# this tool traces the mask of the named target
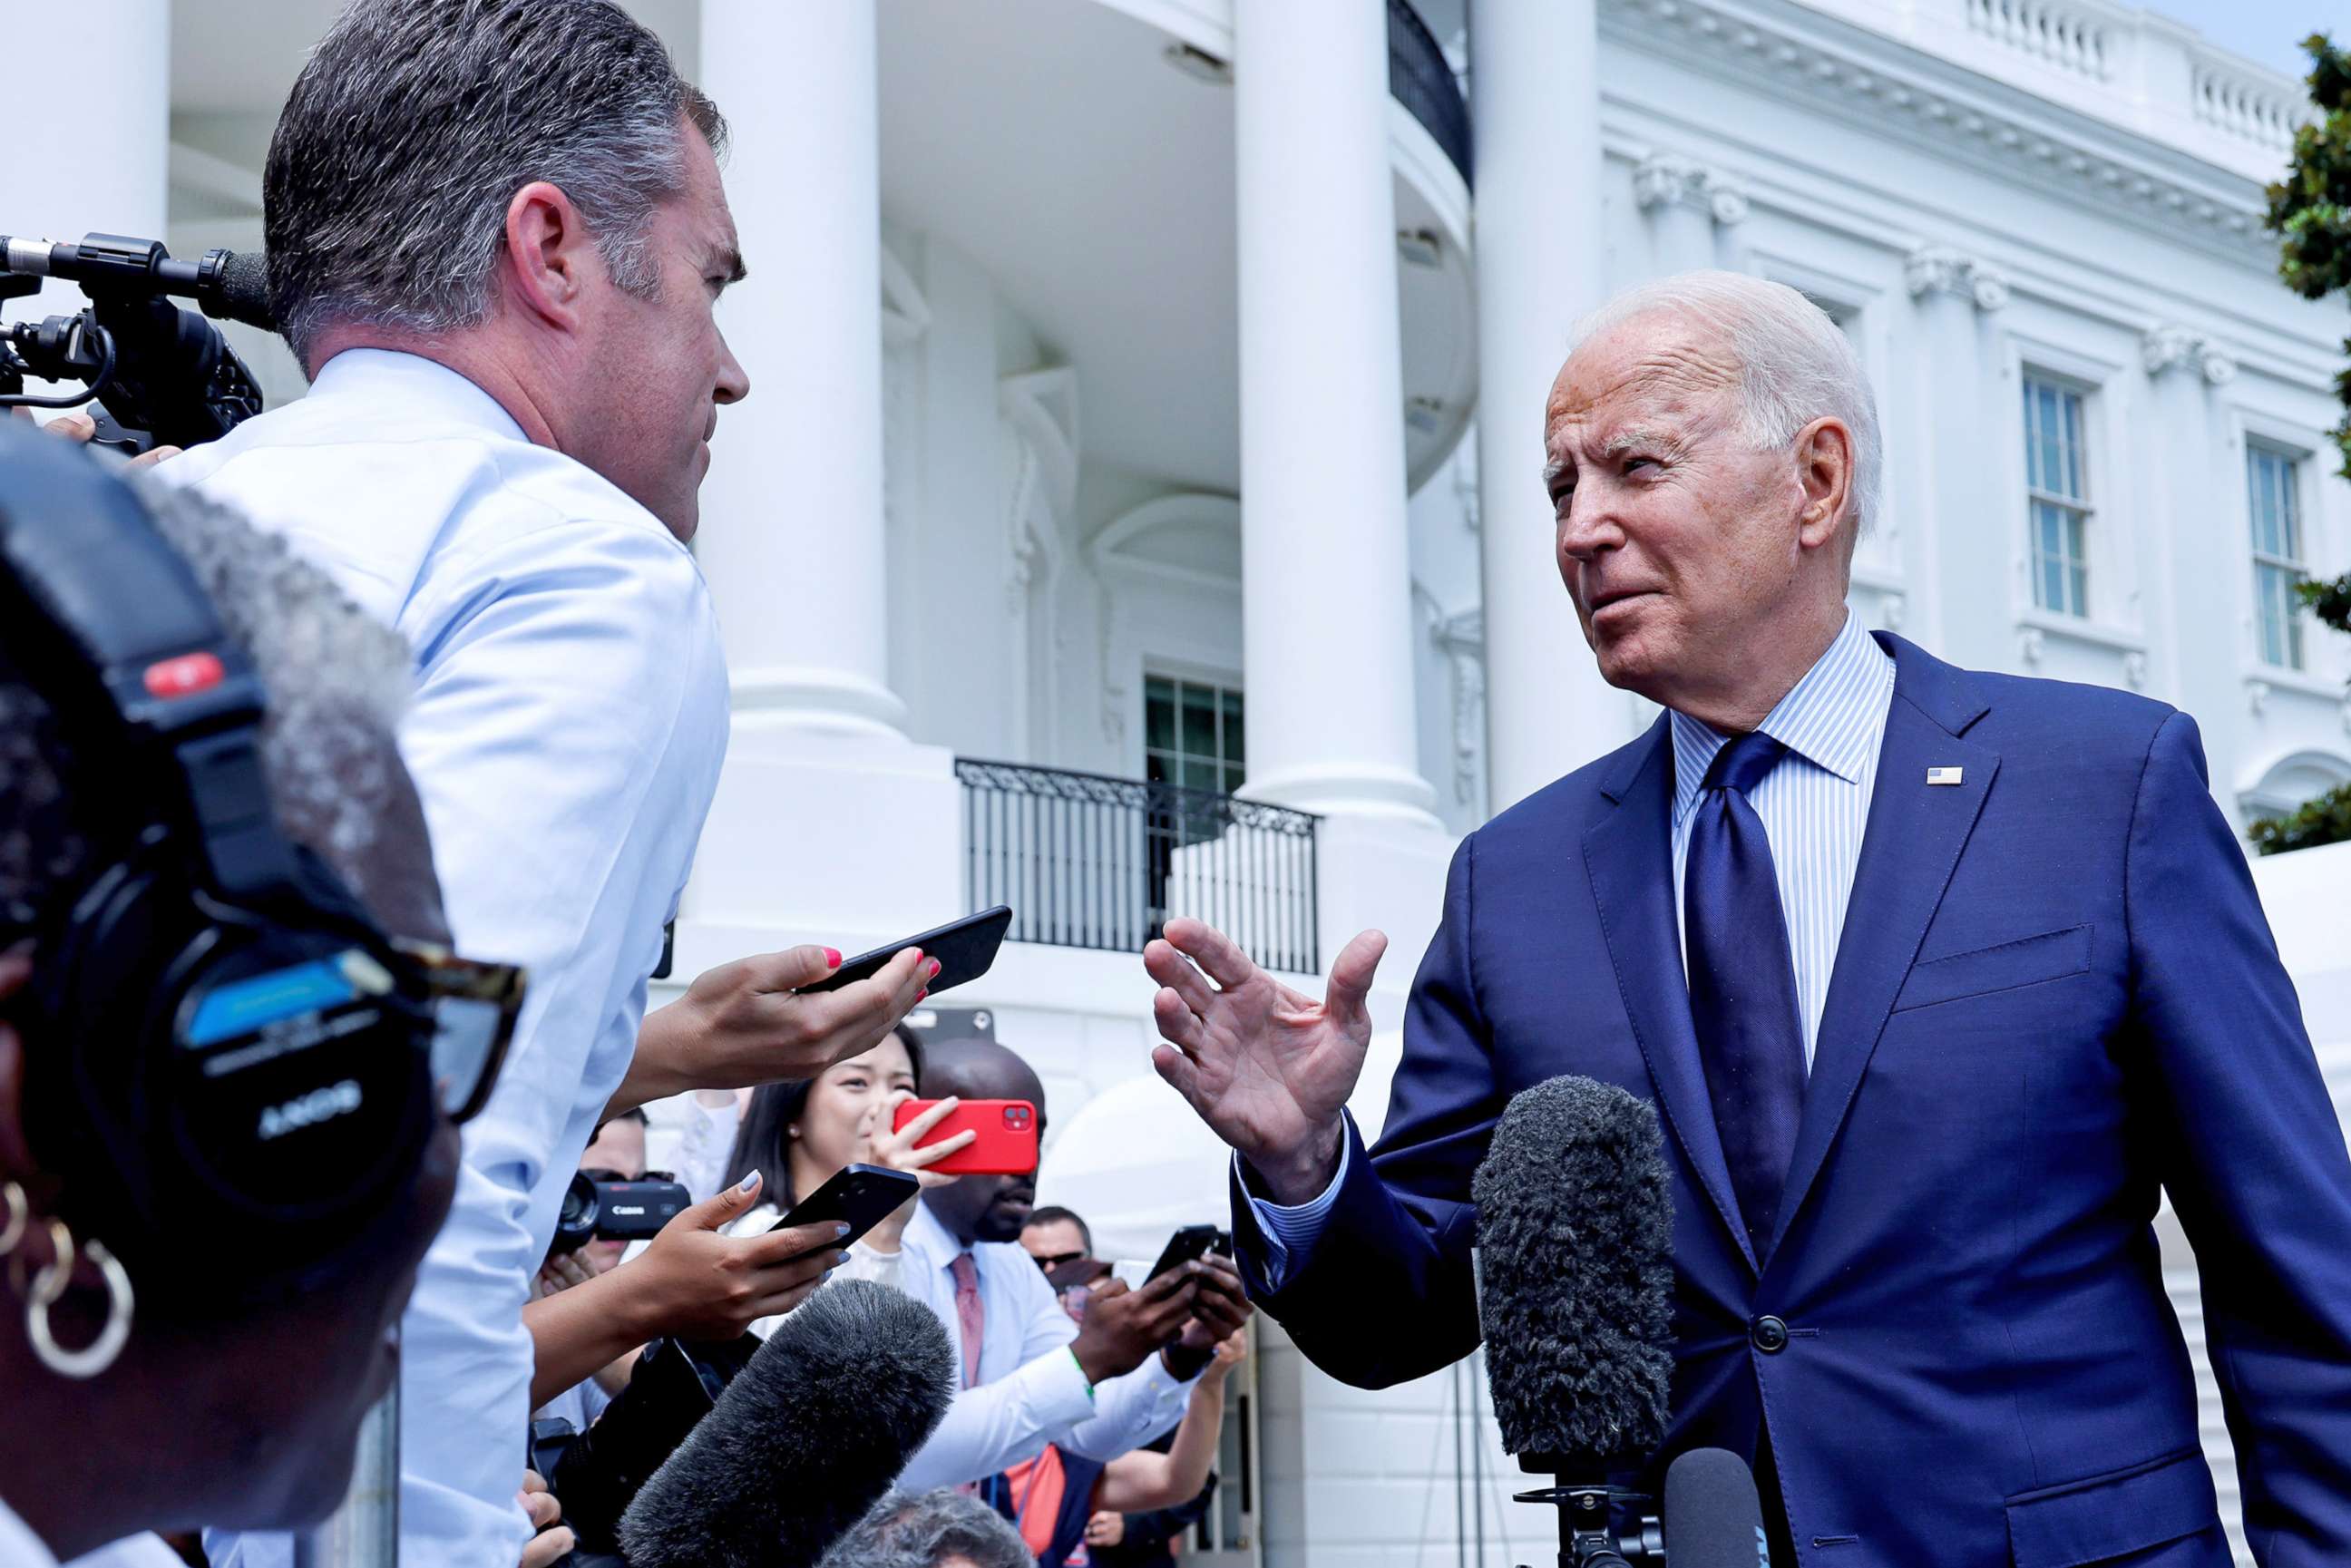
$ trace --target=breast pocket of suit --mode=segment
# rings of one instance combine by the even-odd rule
[[[1907,1011],[2061,979],[2087,971],[2091,960],[2094,926],[2085,924],[1915,964],[1897,997],[1894,1011]]]

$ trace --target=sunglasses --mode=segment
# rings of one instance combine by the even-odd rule
[[[527,990],[527,976],[520,967],[469,960],[436,945],[395,938],[389,945],[421,988],[434,1025],[428,1061],[442,1111],[460,1124],[475,1117],[486,1103],[509,1047]]]
[[[1089,1255],[1081,1250],[1053,1254],[1035,1255],[1035,1260],[1041,1270],[1049,1273],[1053,1270],[1066,1264],[1084,1260]]]

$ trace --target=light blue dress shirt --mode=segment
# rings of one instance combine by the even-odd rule
[[[1788,755],[1752,791],[1750,800],[1769,837],[1793,965],[1806,1064],[1809,1071],[1863,841],[1895,683],[1894,662],[1850,613],[1830,647],[1757,727],[1789,747]],[[1729,737],[1678,711],[1668,712],[1675,770],[1672,846],[1677,929],[1681,931],[1683,885],[1692,817],[1708,768]],[[1325,1192],[1303,1205],[1284,1207],[1250,1194],[1250,1202],[1270,1251],[1266,1272],[1277,1283],[1311,1247],[1346,1174],[1347,1145],[1343,1140],[1341,1167]]]
[[[1080,1332],[1033,1258],[1017,1243],[979,1243],[970,1248],[984,1315],[977,1385],[958,1394],[937,1431],[911,1460],[896,1484],[902,1490],[917,1491],[984,1479],[1056,1444],[1068,1452],[1104,1461],[1138,1447],[1181,1421],[1195,1380],[1178,1382],[1155,1354],[1134,1370],[1090,1389],[1069,1346]],[[952,1266],[963,1248],[923,1204],[905,1228],[898,1287],[930,1308],[946,1328],[950,1343],[960,1346]]]
[[[402,1559],[442,1568],[511,1568],[530,1531],[517,1503],[534,1351],[520,1314],[566,1186],[597,1119],[630,1063],[664,922],[674,911],[722,764],[729,728],[726,671],[706,587],[689,551],[644,507],[577,461],[530,443],[502,406],[462,375],[417,355],[353,349],[322,367],[310,394],[159,467],[158,475],[236,506],[326,570],[362,607],[405,635],[415,659],[416,691],[399,737],[422,798],[453,936],[466,955],[528,966],[529,995],[495,1094],[465,1133],[455,1205],[427,1255],[402,1324]],[[208,1543],[216,1568],[289,1563],[290,1537],[216,1534]]]

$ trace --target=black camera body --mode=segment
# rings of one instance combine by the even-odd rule
[[[593,1239],[631,1241],[650,1239],[693,1201],[684,1186],[656,1172],[638,1180],[598,1180],[581,1171],[573,1176],[559,1210],[549,1255],[569,1254]]]
[[[134,455],[162,444],[191,446],[217,438],[262,410],[263,397],[253,375],[204,316],[227,318],[269,329],[265,265],[257,255],[238,256],[216,248],[194,263],[173,259],[161,242],[92,233],[80,241],[57,245],[0,235],[0,300],[30,296],[50,277],[76,283],[92,303],[80,312],[0,327],[0,405],[59,408],[97,401],[95,443]],[[84,392],[53,397],[26,393],[26,378],[84,383]],[[205,315],[176,308],[170,294],[196,299]]]

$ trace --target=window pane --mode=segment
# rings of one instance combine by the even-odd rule
[[[2065,422],[2064,445],[2065,457],[2064,491],[2069,497],[2080,498],[2085,496],[2083,428],[2084,421],[2084,402],[2079,393],[2063,393],[2062,400]]]
[[[2041,462],[2033,482],[2041,488],[2053,491],[2059,487],[2056,470],[2054,391],[2043,383],[2035,386],[2035,420],[2040,440]]]
[[[2298,511],[2297,463],[2282,455],[2273,454],[2273,466],[2277,477],[2278,504],[2277,507],[2279,545],[2275,553],[2298,562],[2302,556]]]
[[[1213,761],[1188,758],[1184,760],[1180,782],[1185,788],[1214,792],[1219,791],[1221,787],[1220,770]]]
[[[2249,484],[2254,547],[2257,551],[2273,555],[2280,553],[2276,515],[2275,465],[2271,454],[2257,448],[2250,448],[2248,456]]]
[[[1236,690],[1226,689],[1221,694],[1223,707],[1223,760],[1237,768],[1246,766],[1246,755],[1242,694]]]
[[[2086,574],[2085,567],[2077,563],[2072,567],[2070,576],[2070,595],[2065,612],[2076,616],[2086,616]]]
[[[2302,607],[2295,591],[2300,574],[2289,569],[2262,563],[2256,566],[2256,576],[2262,656],[2269,664],[2296,669],[2303,668],[2303,643]]]
[[[1186,683],[1181,685],[1180,747],[1188,756],[1212,759],[1217,754],[1215,693],[1213,689]]]
[[[1146,747],[1163,750],[1172,749],[1175,744],[1175,710],[1173,684],[1165,678],[1154,676],[1146,679],[1145,699],[1146,703],[1144,744]]]

